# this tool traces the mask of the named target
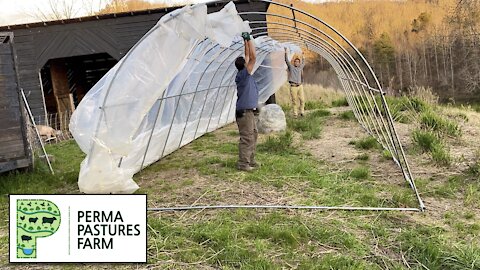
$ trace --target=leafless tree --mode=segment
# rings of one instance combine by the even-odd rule
[[[69,0],[48,0],[46,7],[47,8],[43,8],[36,6],[34,11],[30,12],[26,10],[25,14],[39,21],[47,21],[54,20],[69,19],[78,16],[80,12],[80,5],[78,5],[77,1]]]

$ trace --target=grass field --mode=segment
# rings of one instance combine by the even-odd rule
[[[472,110],[449,108],[434,109],[435,115],[429,118],[445,123],[463,114],[467,120],[458,121],[460,133],[440,135],[428,128],[420,116],[412,122],[399,126],[418,186],[428,210],[422,213],[402,212],[376,212],[233,210],[149,213],[148,234],[148,265],[85,265],[90,269],[238,269],[480,269],[480,153],[473,138],[480,136],[480,115]],[[260,169],[251,173],[240,172],[235,169],[238,135],[235,125],[231,125],[204,136],[138,173],[134,179],[141,187],[136,193],[147,193],[149,207],[178,205],[233,204],[278,204],[374,206],[393,207],[418,207],[415,197],[387,153],[362,131],[347,107],[330,107],[344,102],[333,99],[328,102],[311,102],[306,118],[292,119],[288,111],[288,132],[260,136],[257,160],[263,164]],[[7,193],[79,193],[76,183],[80,163],[84,156],[73,141],[49,146],[48,151],[55,156],[54,167],[57,173],[52,177],[44,165],[40,165],[31,173],[14,173],[0,176],[0,268],[22,269],[20,265],[8,266]],[[451,157],[449,165],[437,162],[431,153],[419,147],[413,136],[415,129],[425,132],[433,132]],[[42,265],[54,269],[75,269],[81,267],[74,265]]]

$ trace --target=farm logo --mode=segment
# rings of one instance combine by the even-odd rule
[[[36,258],[37,252],[37,238],[48,237],[58,231],[61,221],[61,216],[59,208],[51,201],[40,199],[18,199],[16,206],[16,230],[17,258]]]
[[[11,194],[9,198],[9,262],[14,263],[32,263],[87,262],[91,263],[102,262],[138,262],[145,263],[147,259],[147,200],[146,195],[17,195]]]

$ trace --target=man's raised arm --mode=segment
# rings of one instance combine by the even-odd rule
[[[244,51],[245,55],[245,63],[248,63],[250,58],[250,50],[249,45],[246,39],[244,39],[244,47],[245,53]]]
[[[250,37],[246,40],[245,39],[246,46],[245,44],[246,48],[248,45],[248,51],[249,55],[248,58],[248,62],[246,59],[246,66],[248,73],[252,75],[253,74],[253,70],[256,62],[256,49],[254,44]]]
[[[292,65],[291,64],[290,60],[288,58],[287,52],[287,48],[285,48],[285,61],[289,69],[290,69]]]

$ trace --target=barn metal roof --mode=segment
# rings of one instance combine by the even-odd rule
[[[184,6],[173,6],[175,7],[160,8],[132,11],[125,12],[104,14],[91,16],[87,16],[68,19],[56,20],[42,22],[38,22],[22,24],[10,25],[4,26],[0,26],[0,31],[32,28],[66,24],[76,23],[99,20],[117,18],[122,17],[144,15],[162,13],[168,13]],[[230,0],[220,0],[213,3],[207,3],[208,7],[222,6]],[[233,2],[238,3],[246,3],[250,0],[233,0]]]

